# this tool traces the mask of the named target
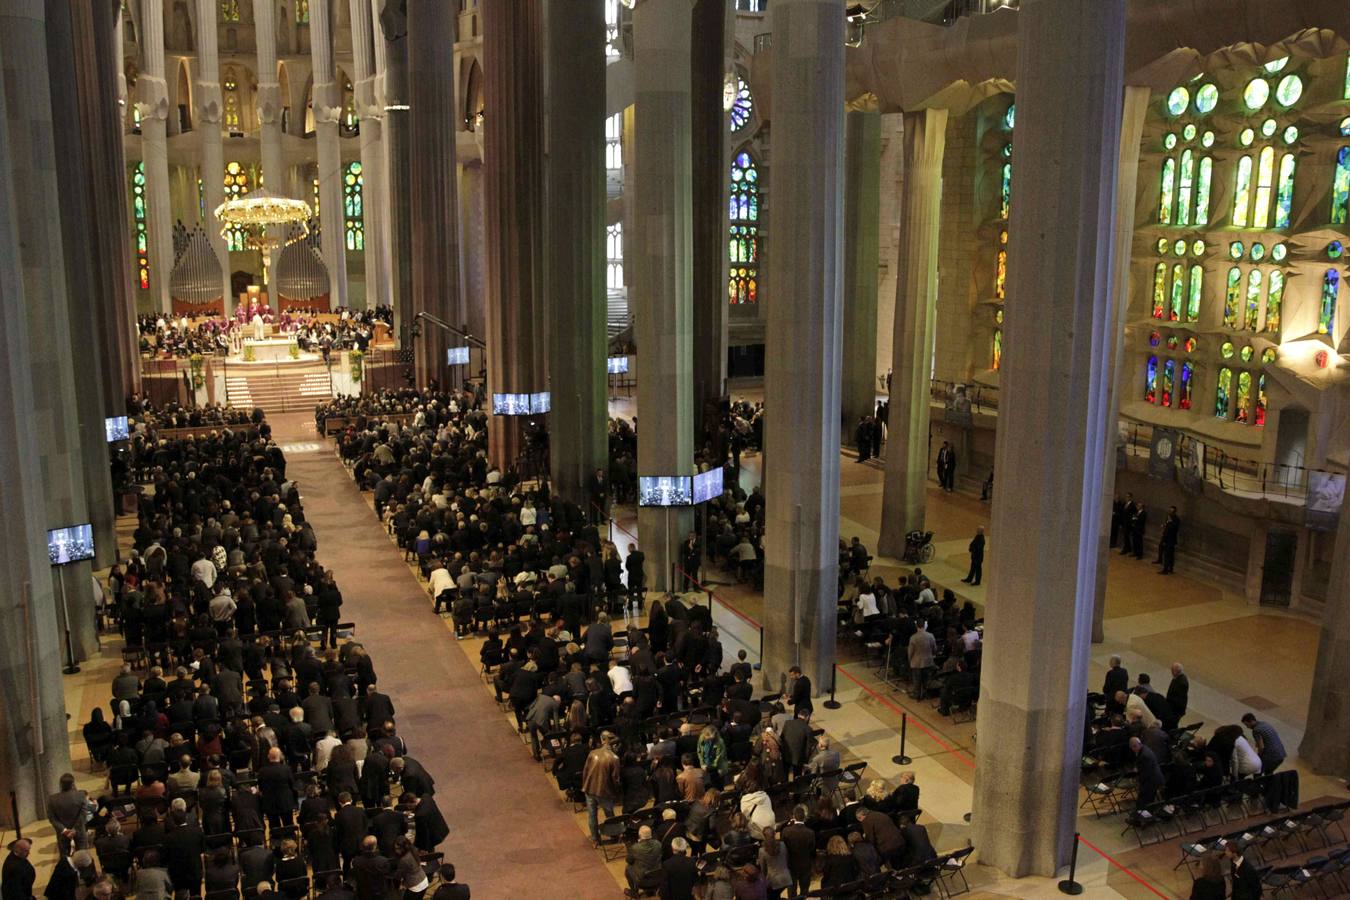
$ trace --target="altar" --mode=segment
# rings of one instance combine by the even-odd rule
[[[268,363],[287,362],[297,359],[308,360],[317,359],[317,355],[298,351],[298,346],[294,338],[278,336],[260,339],[244,338],[239,359],[243,362]]]

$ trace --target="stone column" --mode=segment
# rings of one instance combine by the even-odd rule
[[[1134,233],[1135,205],[1139,157],[1150,92],[1147,87],[1129,86],[1124,89],[1116,202],[1116,241],[1113,278],[1117,298],[1123,298],[1116,306],[1115,333],[1110,343],[1111,355],[1107,420],[1108,430],[1104,448],[1102,494],[1091,640],[1097,644],[1104,640],[1104,617],[1109,557],[1110,525],[1116,474],[1117,429],[1119,402],[1124,374],[1122,370],[1124,336],[1128,307],[1131,248]]]
[[[878,547],[879,553],[899,559],[904,553],[906,533],[924,527],[929,452],[930,376],[937,291],[938,233],[941,211],[942,173],[947,117],[946,109],[926,109],[904,115],[900,211],[900,231],[893,338],[893,380],[890,395],[888,435],[881,527]]]
[[[844,327],[841,398],[843,441],[852,445],[854,430],[860,418],[874,413],[876,396],[875,361],[876,356],[880,210],[881,115],[874,111],[853,111],[846,114],[845,182]]]
[[[44,466],[52,454],[44,454],[37,407],[47,376],[33,365],[28,334],[30,317],[46,327],[57,315],[39,315],[25,296],[26,277],[0,279],[0,569],[6,576],[6,600],[0,608],[0,797],[15,792],[21,824],[39,820],[45,813],[46,796],[70,765],[62,668],[63,647],[59,605],[44,545],[48,514]],[[28,153],[28,122],[17,123],[8,106],[15,83],[0,91],[0,242],[0,267],[14,273],[24,266],[18,242],[18,228],[34,224],[31,216],[20,216],[10,142],[16,123],[22,128],[13,151]],[[8,37],[0,36],[6,63],[0,79],[8,82],[16,75]],[[0,805],[0,823],[14,828],[8,803]],[[15,20],[6,13],[0,13],[6,34]],[[28,78],[19,82],[27,86],[41,78]]]
[[[383,79],[377,79],[377,90],[382,82],[386,117],[383,130],[386,153],[385,186],[384,196],[388,204],[388,236],[390,259],[387,302],[393,307],[395,330],[400,347],[412,347],[409,333],[414,315],[411,254],[410,126],[407,79],[408,75],[407,0],[372,0],[377,6],[383,50],[376,53],[377,63],[383,71]]]
[[[140,390],[135,310],[131,286],[131,252],[127,213],[127,172],[123,159],[123,132],[112,43],[115,37],[114,18],[120,19],[120,8],[110,3],[91,3],[69,0],[75,44],[82,49],[75,56],[82,130],[91,188],[89,217],[92,229],[90,252],[98,273],[86,289],[94,300],[94,338],[103,375],[99,389],[106,415],[122,414],[128,394]]]
[[[146,221],[151,290],[159,312],[171,312],[170,278],[175,261],[172,239],[173,220],[170,199],[169,169],[167,154],[167,121],[169,113],[165,75],[163,20],[163,4],[145,2],[140,5],[141,18],[139,35],[145,68],[137,77],[138,105],[141,117],[142,152],[146,182]]]
[[[315,119],[320,201],[321,248],[325,264],[328,269],[330,286],[330,308],[347,306],[347,278],[345,256],[343,204],[343,172],[338,131],[343,106],[341,94],[335,81],[330,0],[310,0],[310,40],[313,65],[313,106]]]
[[[543,171],[542,97],[543,93],[541,0],[482,0],[485,121],[484,166],[488,284],[487,321],[488,390],[492,393],[525,393],[545,391],[545,340],[536,332],[545,315],[542,287]],[[492,416],[489,422],[489,454],[493,463],[504,469],[515,463],[523,447],[521,417]]]
[[[1339,521],[1322,625],[1304,736],[1297,753],[1314,772],[1343,777],[1350,773],[1350,638],[1350,509],[1342,508]]]
[[[585,510],[589,508],[588,480],[596,469],[608,470],[607,420],[605,238],[606,176],[604,158],[605,82],[605,27],[602,0],[547,0],[545,11],[547,32],[546,81],[548,144],[546,157],[545,282],[550,304],[549,347],[552,408],[550,419],[550,458],[553,489]]]
[[[254,0],[255,41],[257,56],[258,84],[256,99],[256,110],[259,122],[259,142],[262,173],[265,188],[274,195],[285,196],[289,193],[283,159],[281,120],[285,99],[281,97],[278,76],[276,32],[278,7],[274,0]],[[275,267],[279,253],[273,255],[273,268],[269,270],[267,290],[273,293],[276,284]],[[227,315],[236,299],[229,297],[228,286],[231,273],[226,252],[225,278],[227,285]],[[268,236],[281,241],[285,237],[281,228],[271,228]],[[214,210],[208,189],[207,207]],[[307,191],[296,198],[308,200]],[[212,0],[200,0],[208,4]]]
[[[458,222],[456,155],[457,108],[453,67],[445,65],[444,48],[454,43],[456,28],[455,7],[440,0],[409,0],[409,59],[411,120],[412,254],[414,306],[416,312],[425,312],[459,327],[465,319],[459,285]],[[460,338],[428,324],[416,346],[417,384],[425,387],[434,378],[444,387],[447,373],[446,348],[463,343]]]
[[[984,862],[1014,876],[1051,876],[1069,862],[1076,819],[1105,442],[1108,438],[1109,358],[1116,325],[1113,257],[1125,28],[1125,0],[1084,4],[1067,0],[1039,0],[1021,6],[1018,57],[1018,157],[1038,164],[1019,169],[1012,201],[1000,418],[1017,426],[998,429],[995,470],[1005,474],[994,499],[978,733],[999,737],[978,743],[972,838]],[[1077,109],[1081,114],[1065,119],[1063,109]]]
[[[362,205],[364,238],[365,298],[368,309],[387,303],[388,247],[385,229],[385,201],[383,195],[384,150],[381,137],[384,114],[383,101],[377,101],[371,8],[369,0],[350,0],[354,87],[360,123],[360,151],[363,184]]]
[[[766,454],[773,463],[766,468],[765,595],[776,601],[765,605],[763,673],[767,688],[774,688],[790,666],[799,665],[819,691],[828,684],[835,653],[838,566],[840,369],[843,304],[844,0],[778,0],[771,8],[775,50],[772,76],[774,155],[770,169],[771,223],[776,244],[768,260],[772,296],[768,304],[765,387],[767,409]]]
[[[693,472],[692,297],[691,21],[689,0],[645,0],[633,9],[635,101],[634,106],[634,187],[632,193],[632,239],[625,241],[625,267],[640,359],[638,371],[638,468],[640,475],[683,475]],[[690,509],[640,508],[638,517],[639,539],[647,561],[649,589],[669,590],[670,564],[679,562],[678,545],[693,523]]]
[[[722,99],[734,31],[728,41],[728,18],[735,22],[731,4],[723,0],[693,0],[693,29],[699,40],[691,42],[691,117],[693,208],[693,368],[693,407],[695,446],[716,440],[718,418],[706,420],[707,405],[725,394],[728,316],[728,214],[727,197],[729,173],[728,122]],[[710,424],[714,434],[707,434]]]
[[[51,133],[62,152],[54,155],[56,182],[61,188],[52,198],[57,201],[61,242],[51,258],[53,266],[63,267],[65,286],[89,286],[65,291],[57,299],[63,302],[70,322],[98,323],[105,285],[97,284],[103,273],[96,267],[96,221],[90,216],[94,208],[93,179],[86,145],[98,135],[84,132],[75,62],[78,55],[93,56],[93,46],[76,46],[69,0],[48,0],[46,27]],[[83,329],[67,329],[68,339],[74,342],[68,351],[73,366],[74,406],[67,410],[67,418],[73,418],[79,445],[78,461],[95,541],[95,569],[111,565],[116,559],[115,511],[104,420],[109,411],[104,403],[102,353],[88,353],[91,341],[97,346],[100,340]],[[88,605],[87,590],[74,598],[83,605]],[[94,645],[81,648],[84,653],[94,652]]]
[[[79,403],[82,387],[98,397],[97,390],[76,380],[71,328],[75,318],[69,313],[65,242],[62,225],[60,169],[57,164],[45,12],[41,6],[0,6],[0,57],[4,62],[9,157],[16,236],[22,235],[17,262],[7,270],[21,276],[28,327],[28,357],[31,363],[31,412],[23,426],[36,434],[46,508],[36,521],[41,530],[90,522],[81,434],[87,412]],[[91,572],[89,562],[50,568],[45,587],[58,595],[64,585],[70,613],[70,625],[76,658],[85,658],[97,645],[92,604],[88,602]],[[70,248],[77,257],[85,248]]]
[[[223,115],[223,101],[220,84],[217,23],[219,8],[218,0],[197,0],[197,77],[193,96],[194,106],[194,126],[199,136],[200,164],[206,219],[203,224],[220,267],[223,313],[228,316],[233,310],[235,301],[232,297],[228,245],[221,233],[221,223],[213,213],[224,200],[224,159],[221,126]],[[263,96],[269,95],[266,79],[271,79],[270,94],[274,101],[277,94],[275,58],[270,69],[264,67],[260,48],[259,59],[259,109],[261,114]],[[264,9],[256,33],[270,32],[272,25]]]

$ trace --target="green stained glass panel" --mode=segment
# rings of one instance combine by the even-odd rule
[[[1241,273],[1239,267],[1231,267],[1228,273],[1223,318],[1224,327],[1232,329],[1237,327],[1241,296],[1241,286],[1242,282]]]
[[[1290,227],[1296,161],[1293,154],[1286,154],[1281,158],[1274,221],[1274,227],[1280,229],[1286,229]]]
[[[1187,321],[1194,322],[1199,320],[1202,290],[1203,274],[1203,268],[1199,265],[1193,265],[1190,270],[1186,316]]]
[[[1176,224],[1186,226],[1190,224],[1191,202],[1193,188],[1195,159],[1193,152],[1188,148],[1181,155],[1178,184],[1177,199]]]
[[[1153,305],[1152,314],[1154,318],[1162,319],[1166,300],[1166,287],[1167,267],[1165,263],[1158,263],[1155,268],[1155,272],[1153,288]]]
[[[1249,155],[1240,158],[1237,169],[1232,224],[1237,227],[1244,227],[1248,226],[1251,197],[1252,159]]]
[[[1346,224],[1350,217],[1350,146],[1340,148],[1337,154],[1337,162],[1332,182],[1330,221],[1334,224]]]
[[[1171,280],[1171,298],[1168,319],[1172,321],[1179,321],[1181,317],[1184,291],[1184,277],[1185,269],[1181,264],[1177,264],[1172,267]]]
[[[1196,226],[1204,226],[1209,224],[1209,211],[1213,164],[1212,158],[1207,156],[1200,159],[1196,184],[1196,197],[1194,222]]]
[[[1176,166],[1175,160],[1169,157],[1163,162],[1159,200],[1159,223],[1169,225],[1172,221],[1172,211],[1174,199],[1175,172]]]
[[[1260,316],[1260,310],[1261,290],[1263,278],[1260,269],[1253,268],[1249,273],[1247,279],[1246,302],[1244,325],[1245,331],[1258,331]]]
[[[1268,333],[1276,333],[1280,332],[1283,294],[1285,286],[1285,273],[1279,270],[1273,270],[1270,275],[1267,291],[1266,310],[1266,316],[1264,330]]]

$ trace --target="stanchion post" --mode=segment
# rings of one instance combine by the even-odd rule
[[[830,692],[830,698],[822,704],[824,707],[831,710],[837,710],[843,705],[835,699],[837,674],[837,663],[832,664]]]
[[[892,757],[892,763],[899,765],[908,765],[912,763],[912,759],[906,753],[907,727],[907,712],[902,712],[902,725],[900,743],[900,751],[899,755]]]
[[[1073,840],[1069,875],[1068,879],[1059,881],[1058,888],[1061,893],[1072,895],[1082,894],[1084,889],[1082,885],[1075,880],[1076,870],[1076,863],[1078,852],[1080,834],[1075,832]]]

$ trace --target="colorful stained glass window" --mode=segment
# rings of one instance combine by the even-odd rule
[[[1232,224],[1237,227],[1247,227],[1249,220],[1251,201],[1253,159],[1249,154],[1239,159],[1237,168],[1232,219]]]
[[[1239,309],[1241,300],[1242,283],[1241,270],[1237,267],[1231,267],[1228,273],[1223,316],[1223,326],[1232,329],[1238,326]]]
[[[220,0],[220,17],[223,22],[238,22],[241,20],[240,7],[240,0]]]
[[[1267,348],[1262,354],[1262,362],[1267,364],[1275,361],[1277,357],[1277,351],[1273,348]]]
[[[1195,212],[1194,221],[1196,226],[1204,226],[1208,224],[1209,218],[1209,208],[1213,167],[1213,157],[1206,156],[1199,159],[1195,196]]]
[[[309,0],[295,0],[295,20],[297,25],[301,25],[308,24],[310,20]]]
[[[1004,130],[1009,131],[1013,130],[1015,126],[1015,103],[1010,105],[1004,115],[1003,122],[1003,126]]]
[[[1180,161],[1177,196],[1176,224],[1183,226],[1190,225],[1191,201],[1194,184],[1194,172],[1195,162],[1193,150],[1187,149],[1182,152]]]
[[[1267,398],[1266,397],[1266,375],[1260,374],[1257,379],[1256,401],[1255,405],[1254,424],[1259,427],[1263,426],[1266,421]]]
[[[730,176],[729,218],[731,223],[729,234],[729,251],[732,264],[728,285],[729,302],[733,304],[755,303],[758,299],[757,281],[759,192],[757,166],[748,151],[740,151],[733,161]]]
[[[999,248],[996,255],[995,297],[999,299],[1006,299],[1007,254],[1008,232],[1004,229],[1000,231]]]
[[[1180,321],[1185,287],[1184,280],[1185,268],[1182,264],[1178,263],[1173,265],[1171,273],[1170,298],[1168,317],[1169,321]]]
[[[1259,269],[1253,268],[1248,274],[1247,281],[1245,314],[1244,319],[1244,329],[1250,331],[1258,331],[1260,319],[1260,302],[1263,277]]]
[[[1269,85],[1264,79],[1259,77],[1251,80],[1244,89],[1243,97],[1248,109],[1253,111],[1258,110],[1265,105],[1269,97],[1270,90]]]
[[[1331,334],[1335,326],[1335,315],[1338,298],[1340,274],[1336,269],[1328,269],[1325,273],[1322,287],[1317,330],[1319,334]]]
[[[1203,274],[1203,267],[1197,264],[1191,267],[1189,280],[1186,313],[1186,321],[1191,322],[1198,321],[1200,314]]]
[[[1190,410],[1192,403],[1191,395],[1193,376],[1193,365],[1189,362],[1183,362],[1180,371],[1179,389],[1177,395],[1177,407],[1183,410]]]
[[[1337,162],[1334,175],[1331,196],[1331,205],[1330,220],[1332,224],[1346,224],[1350,217],[1350,145],[1339,149],[1337,155]]]
[[[132,167],[131,180],[131,191],[136,251],[135,273],[139,287],[144,290],[149,288],[149,277],[150,269],[148,257],[147,208],[145,168],[143,160]]]
[[[991,369],[998,371],[1001,367],[1002,347],[1002,330],[998,328],[993,330],[991,357]]]
[[[1274,228],[1283,229],[1290,227],[1290,222],[1296,163],[1294,155],[1290,153],[1286,153],[1281,157],[1274,220]]]
[[[227,67],[223,75],[222,86],[224,91],[222,120],[226,129],[231,132],[237,132],[240,128],[240,104],[238,94],[237,76],[233,67]]]
[[[1146,369],[1146,379],[1144,397],[1147,402],[1152,403],[1156,402],[1158,359],[1156,356],[1150,356],[1147,362]]]
[[[1186,87],[1182,86],[1177,86],[1169,95],[1166,101],[1166,108],[1169,115],[1174,116],[1178,116],[1185,112],[1190,100],[1190,94]]]
[[[1228,419],[1230,410],[1232,383],[1232,370],[1227,368],[1220,368],[1218,375],[1215,399],[1215,417],[1221,419]]]
[[[353,161],[346,168],[343,181],[344,201],[344,214],[346,249],[353,251],[364,250],[363,199],[363,183],[362,164],[358,161]]]
[[[1276,333],[1280,331],[1283,294],[1285,286],[1285,276],[1283,271],[1277,269],[1271,272],[1269,279],[1267,291],[1265,323],[1264,330],[1268,333]]]
[[[1155,270],[1153,292],[1153,306],[1152,313],[1153,317],[1159,319],[1163,318],[1166,302],[1166,283],[1168,268],[1165,263],[1160,262],[1156,265]]]
[[[1172,211],[1174,200],[1174,193],[1176,174],[1176,162],[1170,157],[1164,160],[1162,168],[1159,205],[1159,224],[1170,224],[1172,220]]]
[[[1239,371],[1237,378],[1236,411],[1236,421],[1244,423],[1249,421],[1250,414],[1252,379],[1251,373],[1247,371]]]
[[[1257,165],[1256,187],[1253,206],[1252,225],[1257,228],[1267,228],[1269,224],[1270,201],[1274,183],[1275,156],[1273,147],[1264,147],[1260,152]]]
[[[241,198],[249,193],[251,186],[249,175],[246,169],[237,161],[230,161],[226,166],[224,176],[224,193],[227,200]],[[227,250],[234,252],[247,250],[246,241],[246,232],[242,226],[236,226],[226,231]]]
[[[1173,396],[1175,381],[1175,361],[1171,359],[1167,359],[1164,363],[1162,373],[1161,396],[1161,405],[1167,407],[1171,407],[1173,403]]]
[[[1001,166],[1000,189],[1000,204],[1001,218],[1006,220],[1009,216],[1010,206],[1011,188],[1012,166],[1011,162],[1006,162]]]
[[[1300,98],[1303,91],[1303,83],[1301,78],[1294,74],[1288,74],[1278,84],[1275,92],[1278,103],[1285,107],[1292,107]]]
[[[1196,91],[1195,104],[1196,111],[1202,115],[1207,114],[1213,110],[1217,104],[1219,93],[1217,86],[1211,82],[1203,85]]]
[[[748,84],[738,75],[736,79],[735,95],[730,108],[730,129],[734,132],[742,130],[750,121],[753,111],[753,99]]]

